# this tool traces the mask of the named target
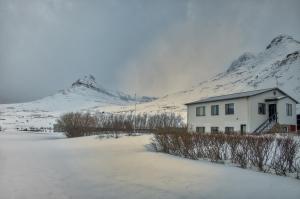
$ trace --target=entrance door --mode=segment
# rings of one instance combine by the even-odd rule
[[[276,104],[269,104],[269,108],[268,106],[269,110],[269,118],[273,120],[274,119],[277,117],[274,118],[270,118],[275,116],[274,115],[277,113],[277,109]]]
[[[242,135],[246,133],[246,124],[242,124],[241,127],[241,129],[240,130]]]

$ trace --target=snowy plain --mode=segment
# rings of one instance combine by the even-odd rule
[[[150,147],[151,135],[136,136],[130,137],[126,136],[118,139],[100,139],[96,136],[68,139],[64,138],[63,134],[51,133],[47,134],[11,132],[1,132],[0,137],[0,199],[7,199],[55,199],[63,199],[67,198],[78,199],[86,198],[90,199],[97,198],[128,198],[132,199],[139,198],[162,198],[166,199],[187,198],[195,198],[199,199],[206,198],[212,199],[217,198],[239,199],[246,198],[287,198],[300,198],[300,181],[292,178],[271,175],[224,165],[215,164],[204,161],[197,161],[185,159],[165,154],[153,152]]]

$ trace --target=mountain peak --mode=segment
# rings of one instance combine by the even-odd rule
[[[278,46],[284,43],[291,42],[295,42],[300,44],[300,42],[294,39],[292,36],[282,34],[274,38],[266,48],[266,50],[267,50],[276,46]]]
[[[84,86],[90,88],[97,88],[97,84],[94,76],[92,75],[88,75],[84,76],[85,77],[79,79],[72,84],[72,87],[79,86]]]

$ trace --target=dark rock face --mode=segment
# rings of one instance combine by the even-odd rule
[[[293,63],[294,62],[298,59],[300,59],[300,56],[299,51],[295,51],[295,52],[288,54],[285,59],[282,60],[275,63],[275,65],[281,66]]]
[[[247,52],[247,53],[242,54],[237,60],[233,61],[229,68],[228,68],[227,72],[230,72],[244,65],[247,61],[252,59],[255,58],[255,55],[251,53]]]
[[[95,77],[92,75],[87,75],[82,78],[79,79],[72,84],[72,88],[81,87],[83,87],[91,89],[104,94],[111,97],[121,99],[121,100],[129,102],[130,101],[145,102],[149,102],[154,100],[158,98],[145,96],[135,98],[135,97],[132,96],[121,92],[115,92],[107,90],[97,84]]]
[[[280,35],[276,37],[275,37],[266,48],[267,49],[269,49],[275,46],[277,46],[282,43],[289,41],[293,41],[297,43],[300,43],[299,41],[297,41],[292,37],[288,35]]]

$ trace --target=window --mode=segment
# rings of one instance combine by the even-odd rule
[[[287,116],[292,116],[292,104],[286,104],[286,108]]]
[[[234,133],[234,127],[225,127],[225,133]]]
[[[205,133],[205,127],[196,127],[196,132],[199,133]]]
[[[234,103],[229,103],[231,104],[225,104],[225,114],[228,115],[234,114]]]
[[[264,103],[258,103],[258,114],[260,114],[265,115],[266,113],[266,104]]]
[[[218,133],[219,132],[219,128],[217,127],[211,127],[211,133]]]
[[[196,116],[205,116],[205,106],[199,106],[201,107],[196,107]]]
[[[219,115],[219,105],[212,105],[211,108],[211,115]]]

